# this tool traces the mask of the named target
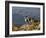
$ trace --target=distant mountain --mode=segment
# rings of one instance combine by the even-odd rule
[[[24,17],[26,16],[30,16],[35,19],[40,19],[40,8],[36,8],[28,7],[13,7],[12,10],[12,20],[14,24],[20,24],[18,25],[25,24]]]
[[[17,14],[13,14],[12,17],[13,23],[18,25],[25,24],[24,17],[24,16]]]

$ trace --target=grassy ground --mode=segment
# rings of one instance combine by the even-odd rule
[[[40,30],[40,22],[34,22],[34,19],[31,25],[29,24],[24,24],[20,26],[14,25],[13,24],[12,31],[27,31],[36,30]]]

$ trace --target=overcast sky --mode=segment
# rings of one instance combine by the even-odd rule
[[[36,8],[28,7],[13,7],[12,12],[14,15],[15,13],[18,14],[25,16],[40,16],[40,8]]]

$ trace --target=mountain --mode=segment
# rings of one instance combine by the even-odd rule
[[[25,24],[24,17],[26,16],[30,16],[35,19],[40,19],[40,8],[36,8],[30,7],[12,7],[12,20],[14,24],[20,24],[18,25]]]
[[[12,18],[13,23],[18,25],[25,24],[24,17],[24,16],[18,14],[14,14],[13,13]]]

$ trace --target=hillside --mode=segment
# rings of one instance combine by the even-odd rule
[[[30,24],[24,24],[19,26],[17,25],[13,25],[12,31],[27,31],[36,30],[40,30],[40,23],[38,22],[34,23],[36,22],[32,22],[31,26]]]

